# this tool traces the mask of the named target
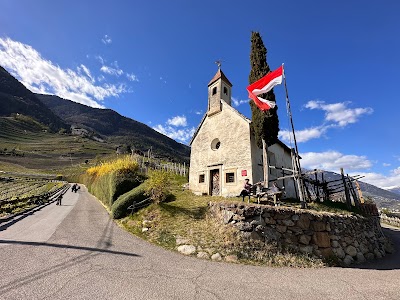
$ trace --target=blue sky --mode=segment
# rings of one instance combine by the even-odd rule
[[[284,62],[297,139],[303,167],[316,168],[338,172],[341,166],[350,174],[363,174],[365,181],[381,187],[400,186],[400,142],[398,138],[400,96],[400,36],[399,1],[392,0],[382,1],[263,1],[104,1],[2,0],[0,6],[0,63],[34,92],[50,93],[95,107],[106,107],[146,124],[184,143],[188,143],[207,106],[207,84],[217,71],[216,60],[223,59],[222,69],[233,85],[234,107],[251,119],[246,90],[250,68],[249,59],[251,30],[260,31],[268,51],[268,62],[273,70]],[[279,108],[281,139],[287,143],[289,125],[286,112],[283,86],[276,86],[275,91]]]

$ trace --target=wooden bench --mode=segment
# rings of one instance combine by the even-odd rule
[[[278,191],[272,191],[272,187],[270,188],[264,188],[259,185],[255,184],[256,185],[253,185],[252,189],[249,195],[247,195],[248,197],[248,203],[250,203],[250,198],[255,198],[257,199],[257,203],[260,204],[260,201],[264,200],[273,202],[273,203],[276,207],[279,203],[279,199],[283,196],[283,192],[282,190]],[[243,196],[243,200],[244,202],[244,198],[247,196]]]

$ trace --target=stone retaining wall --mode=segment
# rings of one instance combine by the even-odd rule
[[[336,258],[341,265],[349,265],[353,263],[361,263],[367,260],[381,257],[392,250],[382,231],[378,217],[368,217],[349,215],[341,215],[330,213],[318,213],[313,211],[252,204],[228,202],[210,203],[210,210],[213,216],[225,224],[231,224],[239,230],[243,239],[263,240],[267,243],[276,242],[279,246],[306,254],[312,254],[320,257],[331,258]]]

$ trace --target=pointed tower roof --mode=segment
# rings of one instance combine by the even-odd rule
[[[209,86],[219,79],[221,78],[224,82],[226,82],[231,88],[232,86],[232,85],[228,79],[219,67],[217,72],[211,80],[208,85]]]

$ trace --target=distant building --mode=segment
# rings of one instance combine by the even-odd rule
[[[250,129],[251,120],[247,118],[231,106],[231,93],[232,85],[220,68],[208,85],[208,108],[190,143],[191,149],[189,180],[189,187],[192,192],[199,195],[204,194],[230,197],[239,195],[244,183],[244,179],[249,178],[251,183],[263,181],[263,171],[262,150],[257,147],[254,135]],[[280,141],[268,148],[268,156],[270,165],[282,168],[292,169],[291,149]],[[297,197],[296,189],[293,178],[278,180],[278,187],[285,186],[286,197],[291,198]],[[290,175],[290,172],[270,168],[269,179],[273,180],[284,175]]]
[[[78,127],[74,125],[72,125],[71,128],[71,134],[74,135],[86,136],[89,135],[89,131],[83,128]]]

